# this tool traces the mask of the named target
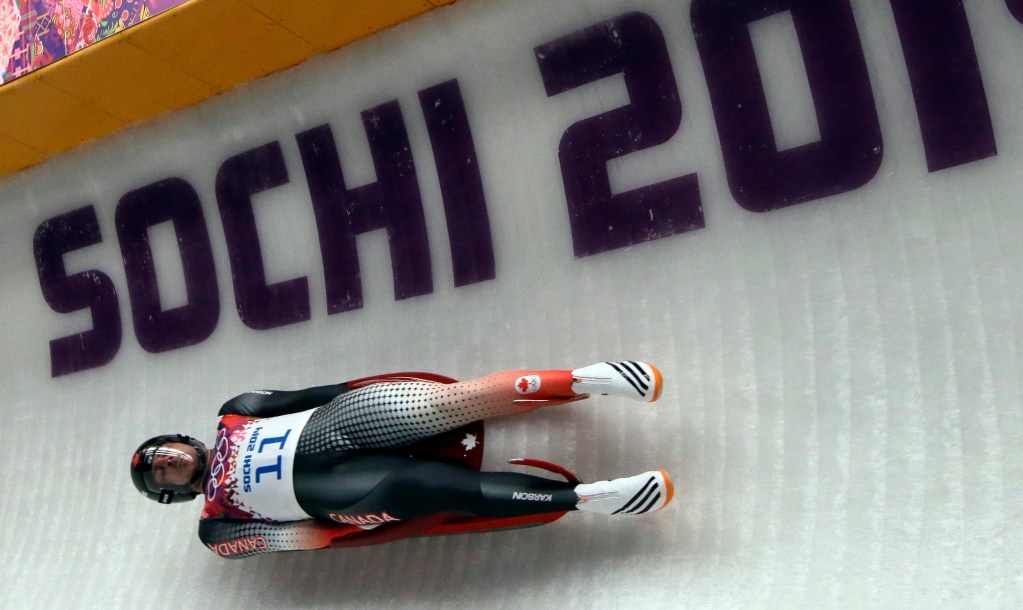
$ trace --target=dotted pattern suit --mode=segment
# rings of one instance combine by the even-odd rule
[[[447,384],[425,381],[383,382],[351,390],[346,383],[300,390],[247,393],[226,402],[219,414],[266,418],[314,409],[299,438],[294,465],[294,490],[300,506],[314,519],[286,522],[209,518],[200,521],[199,539],[220,556],[238,558],[266,552],[323,548],[338,534],[338,522],[370,527],[440,512],[456,512],[485,517],[511,517],[575,509],[577,498],[570,483],[517,473],[479,472],[447,463],[418,460],[401,454],[402,447],[484,418],[524,413],[545,405],[580,398],[571,390],[571,371],[507,371],[470,381]]]

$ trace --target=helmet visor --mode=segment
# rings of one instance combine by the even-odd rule
[[[151,491],[156,492],[169,489],[186,492],[196,478],[197,472],[201,465],[196,449],[186,444],[171,442],[147,449],[144,453],[143,459],[149,467],[143,474],[146,485]]]

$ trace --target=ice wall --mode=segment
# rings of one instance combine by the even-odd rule
[[[612,607],[625,604],[649,607],[1013,607],[1023,602],[1023,431],[1021,427],[1023,206],[1019,204],[1023,139],[1018,112],[1023,4],[1015,0],[969,3],[866,0],[802,2],[464,0],[348,48],[0,181],[2,296],[3,493],[0,499],[3,607]],[[562,462],[589,480],[665,467],[679,484],[676,503],[656,515],[634,520],[575,515],[533,530],[405,541],[378,547],[224,560],[204,548],[195,535],[199,504],[160,507],[139,497],[127,477],[128,455],[148,435],[181,430],[211,441],[219,404],[247,389],[301,387],[397,370],[427,370],[464,378],[519,367],[572,367],[622,357],[650,359],[667,375],[665,395],[654,407],[606,397],[490,425],[487,468],[519,455]],[[326,204],[341,166],[351,217]],[[352,272],[353,240],[361,273]]]

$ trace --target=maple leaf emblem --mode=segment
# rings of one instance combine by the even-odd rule
[[[478,446],[477,437],[473,434],[467,433],[465,437],[460,443],[465,447],[466,451],[470,451]]]
[[[515,386],[516,390],[519,394],[527,394],[535,392],[539,390],[541,385],[540,377],[536,375],[526,375],[528,376],[523,376],[516,380]]]

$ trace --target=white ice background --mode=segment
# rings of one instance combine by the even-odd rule
[[[884,161],[875,179],[859,190],[765,214],[745,212],[730,194],[686,0],[464,0],[330,55],[0,179],[0,411],[2,418],[0,513],[0,606],[5,608],[478,607],[488,608],[1019,607],[1023,604],[1023,423],[1021,419],[1023,264],[1023,71],[1023,28],[1000,1],[966,3],[999,146],[994,158],[928,174],[909,82],[888,2],[852,0],[884,134]],[[295,388],[399,370],[427,370],[465,379],[508,368],[568,368],[619,358],[648,359],[667,377],[664,397],[652,406],[608,397],[490,423],[486,467],[500,469],[507,458],[529,456],[560,462],[590,480],[664,467],[678,483],[675,503],[655,515],[631,519],[572,514],[549,526],[521,531],[402,541],[377,547],[223,560],[204,548],[195,535],[200,503],[162,507],[141,498],[128,479],[128,455],[146,436],[180,430],[210,441],[221,402],[249,388]],[[628,102],[620,76],[549,99],[544,91],[532,47],[634,9],[651,15],[664,31],[684,106],[683,126],[669,143],[611,163],[613,188],[623,190],[693,172],[698,174],[707,228],[585,258],[574,258],[557,154],[558,139],[569,124]],[[399,99],[412,143],[430,234],[435,290],[431,295],[394,301],[386,237],[379,231],[358,238],[366,306],[328,317],[314,223],[293,134],[329,121],[338,137],[350,187],[375,180],[358,112],[392,99]],[[145,353],[134,337],[112,212],[123,193],[169,176],[186,178],[201,196],[216,258],[222,308],[216,332],[202,344],[161,354]],[[255,198],[269,281],[308,277],[312,320],[259,333],[244,326],[235,312],[227,250],[213,192],[216,170],[227,157],[272,140],[281,141],[292,181]],[[90,328],[89,313],[57,314],[42,299],[31,245],[40,222],[88,203],[96,207],[104,242],[66,256],[68,272],[99,268],[116,282],[125,332],[119,354],[107,366],[51,379],[48,341]],[[494,237],[497,279],[457,289],[453,284],[440,189],[416,91],[451,78],[459,79],[473,129]],[[773,119],[785,147],[818,138],[790,24],[782,16],[753,28]],[[152,236],[166,308],[180,303],[183,283],[172,232],[156,226]]]

